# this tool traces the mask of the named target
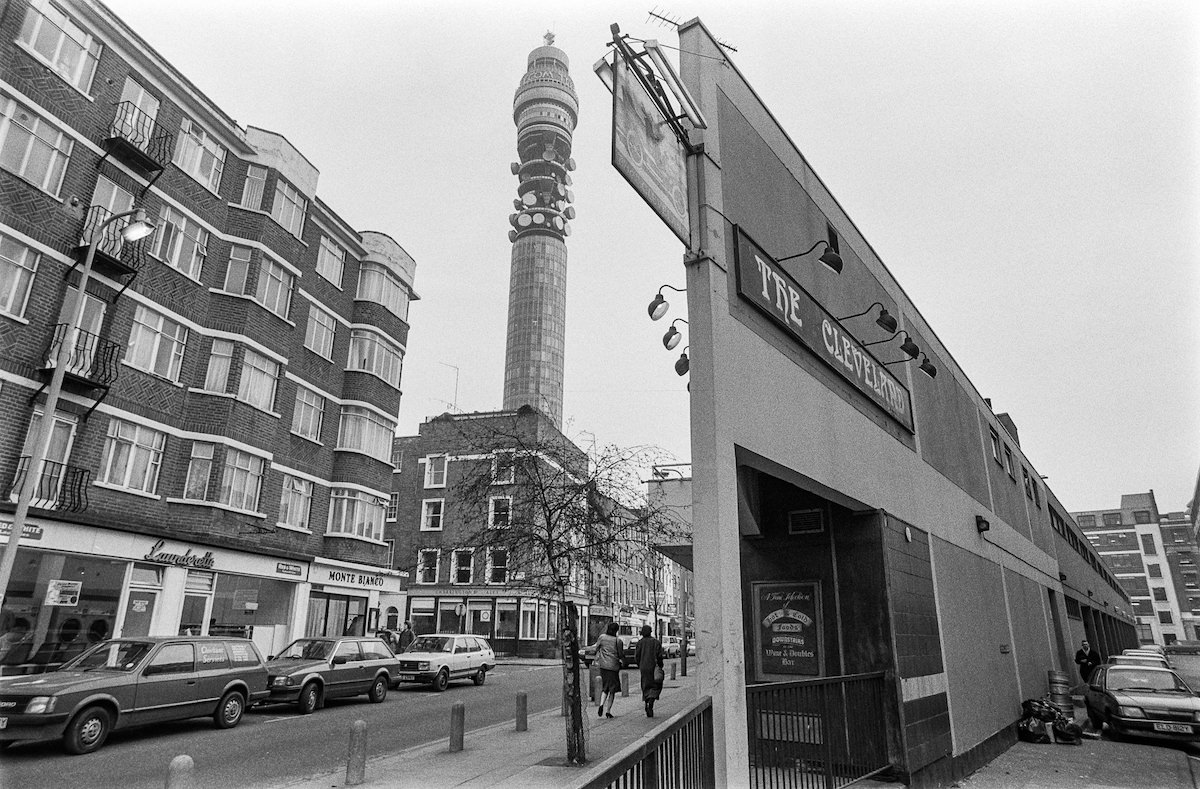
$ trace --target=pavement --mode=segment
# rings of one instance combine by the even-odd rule
[[[527,732],[516,732],[513,721],[472,731],[467,719],[463,750],[450,753],[448,726],[446,737],[393,755],[368,759],[362,784],[347,784],[346,766],[307,779],[272,785],[273,789],[334,789],[354,785],[375,789],[417,787],[424,789],[563,789],[583,786],[604,768],[606,761],[671,724],[671,718],[698,698],[694,670],[689,677],[668,678],[652,719],[645,717],[635,671],[628,671],[630,696],[617,698],[611,719],[596,718],[596,705],[587,702],[584,717],[588,763],[580,767],[566,764],[564,740],[565,719],[558,710],[529,715]],[[1084,739],[1080,745],[1018,743],[970,776],[951,786],[963,789],[1200,789],[1200,759],[1190,757],[1186,747],[1143,742],[1118,742],[1107,739]],[[554,660],[509,659],[501,662],[510,665],[558,665]],[[898,784],[868,779],[854,786],[896,788]],[[1076,720],[1086,719],[1077,698]]]

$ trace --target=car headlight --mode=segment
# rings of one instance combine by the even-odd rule
[[[277,676],[272,679],[271,683],[273,687],[285,687],[292,686],[294,683],[292,676]]]
[[[1133,718],[1145,718],[1145,714],[1141,708],[1133,706],[1118,706],[1118,715],[1122,717]]]
[[[418,664],[418,670],[424,671],[429,670],[430,666],[430,661],[420,661]]]
[[[53,711],[57,697],[49,696],[51,697],[35,697],[29,701],[26,707],[25,712],[29,714],[36,714],[49,713]]]

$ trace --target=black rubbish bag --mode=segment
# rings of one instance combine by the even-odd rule
[[[1034,716],[1027,716],[1020,719],[1017,725],[1017,732],[1020,741],[1041,744],[1050,743],[1050,736],[1046,732],[1045,722]]]

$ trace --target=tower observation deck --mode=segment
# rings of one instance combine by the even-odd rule
[[[512,173],[518,177],[518,197],[513,204],[516,211],[509,216],[512,247],[504,387],[504,409],[516,409],[523,405],[531,405],[562,426],[567,257],[565,239],[570,233],[570,222],[575,216],[570,172],[576,168],[571,156],[572,134],[578,118],[578,100],[568,69],[568,58],[563,51],[553,46],[553,34],[547,33],[544,45],[529,52],[526,71],[516,91],[513,110],[519,160],[511,165]]]

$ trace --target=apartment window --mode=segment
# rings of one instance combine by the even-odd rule
[[[231,245],[230,255],[224,287],[225,291],[242,295],[247,293],[247,286],[252,252],[251,248],[235,245]]]
[[[170,266],[180,271],[190,278],[198,280],[207,254],[208,232],[198,224],[170,206],[164,205],[159,214],[154,245],[154,255]]]
[[[487,554],[487,583],[494,584],[504,584],[508,582],[508,553],[507,549],[499,548],[489,548]]]
[[[240,205],[248,209],[261,210],[265,185],[268,169],[257,165],[249,164],[247,170]]]
[[[40,257],[33,249],[0,232],[0,313],[18,317],[24,314],[31,286]]]
[[[334,488],[331,494],[331,513],[328,533],[360,537],[375,541],[382,541],[384,516],[386,507],[384,499],[361,491],[344,488]]]
[[[1121,514],[1116,512],[1103,513],[1103,522],[1105,526],[1118,526],[1122,525],[1122,521]]]
[[[114,118],[111,133],[123,138],[137,146],[141,150],[146,151],[153,136],[155,123],[160,107],[160,100],[135,79],[132,75],[128,75],[123,85],[119,108]]]
[[[1008,474],[1015,482],[1016,477],[1012,453],[1009,447],[1005,444],[1004,448],[1005,462],[1005,467]]]
[[[57,503],[64,478],[65,467],[70,456],[77,421],[74,417],[60,412],[55,415],[51,425],[51,434],[46,454],[38,471],[37,478],[39,487],[35,497]],[[39,406],[32,416],[19,457],[21,458],[18,474],[28,471],[28,463],[33,454],[33,443],[46,437],[37,435],[45,412]],[[54,491],[49,496],[46,491]]]
[[[511,497],[493,497],[489,499],[489,528],[508,528],[511,524]]]
[[[283,526],[303,530],[308,530],[312,499],[313,483],[309,481],[291,475],[285,474],[283,480],[278,523]]]
[[[393,386],[399,386],[403,355],[400,349],[387,340],[382,334],[367,329],[352,329],[347,369],[374,374]]]
[[[307,205],[307,201],[297,189],[282,179],[278,179],[276,186],[276,190],[270,214],[282,227],[297,238],[301,237]]]
[[[394,447],[392,451],[391,462],[395,471],[401,471],[405,452],[402,448],[396,448]]]
[[[390,494],[385,515],[385,520],[395,522],[397,518],[399,504],[400,498],[400,494],[394,492]]]
[[[215,445],[207,442],[193,442],[185,483],[183,498],[191,500],[203,501],[208,499],[209,485],[212,471]]]
[[[418,554],[417,582],[421,584],[433,584],[437,583],[439,564],[439,555],[440,553],[438,549],[421,549]]]
[[[1153,587],[1151,591],[1154,600],[1160,602],[1167,602],[1167,596],[1165,587]]]
[[[188,335],[188,328],[140,304],[136,308],[125,360],[134,367],[173,381],[178,381]]]
[[[247,348],[244,355],[237,398],[263,411],[271,411],[273,408],[277,383],[278,367],[277,363]]]
[[[1079,515],[1077,519],[1078,525],[1082,528],[1086,528],[1095,527],[1096,524],[1095,515]]]
[[[444,499],[427,499],[422,501],[422,512],[420,529],[423,531],[441,531],[443,525],[444,503]]]
[[[501,452],[495,454],[492,459],[492,480],[493,484],[500,485],[512,484],[515,480],[515,457],[513,452]]]
[[[297,389],[291,429],[294,433],[308,439],[319,442],[321,432],[325,402],[325,398],[313,391],[303,386],[298,385]]]
[[[1023,466],[1022,469],[1023,485],[1026,497],[1032,500],[1033,497],[1032,492],[1032,485],[1028,471]]]
[[[109,422],[99,476],[101,482],[121,488],[155,494],[166,440],[166,434],[148,427],[114,418]]]
[[[272,260],[265,259],[259,273],[255,299],[268,310],[280,317],[286,319],[289,313],[293,281],[293,275],[285,268]]]
[[[1156,546],[1152,535],[1148,534],[1140,535],[1142,550],[1143,554],[1150,556],[1157,555]]]
[[[326,236],[322,236],[319,245],[316,267],[316,272],[337,287],[341,288],[346,253],[347,252]]]
[[[1172,615],[1170,611],[1158,611],[1158,617],[1160,624],[1173,624],[1173,620]]]
[[[991,448],[994,460],[1003,467],[1003,463],[1001,457],[1000,440],[997,431],[993,428],[989,428]]]
[[[29,108],[0,94],[0,167],[11,172],[45,192],[55,196],[59,193],[67,165],[73,149],[73,141],[63,132]]]
[[[402,281],[381,264],[364,260],[360,266],[360,274],[356,298],[378,303],[403,320],[407,320],[407,313],[409,301],[408,292]]]
[[[231,368],[233,352],[233,343],[227,340],[215,339],[212,344],[204,387],[206,391],[223,393],[227,391],[229,374]]]
[[[173,161],[181,170],[190,175],[214,192],[218,192],[227,151],[209,134],[189,118],[183,117]]]
[[[425,469],[424,488],[430,488],[445,487],[448,461],[448,456],[444,455],[433,455],[425,457]]]
[[[1147,524],[1151,523],[1151,515],[1149,511],[1141,510],[1136,510],[1133,512],[1135,524]]]
[[[1162,578],[1162,569],[1160,564],[1154,563],[1147,563],[1146,565],[1147,573],[1150,578]]]
[[[468,584],[472,582],[473,566],[473,550],[469,549],[459,549],[452,552],[452,583],[457,584]]]
[[[336,333],[337,322],[333,315],[321,309],[314,304],[310,304],[309,315],[306,328],[305,347],[325,358],[331,360]]]
[[[1039,486],[1038,482],[1035,480],[1031,480],[1031,487],[1035,506],[1039,508],[1041,507],[1041,500]]]
[[[396,427],[396,423],[365,407],[344,405],[341,409],[341,415],[337,449],[361,451],[382,462],[389,463],[391,446]]]
[[[219,498],[220,502],[240,510],[254,512],[258,510],[261,487],[264,471],[264,460],[260,457],[241,450],[227,448]]]
[[[101,44],[48,0],[35,0],[27,11],[18,40],[28,48],[38,58],[76,89],[85,94],[89,91],[102,49]]]

